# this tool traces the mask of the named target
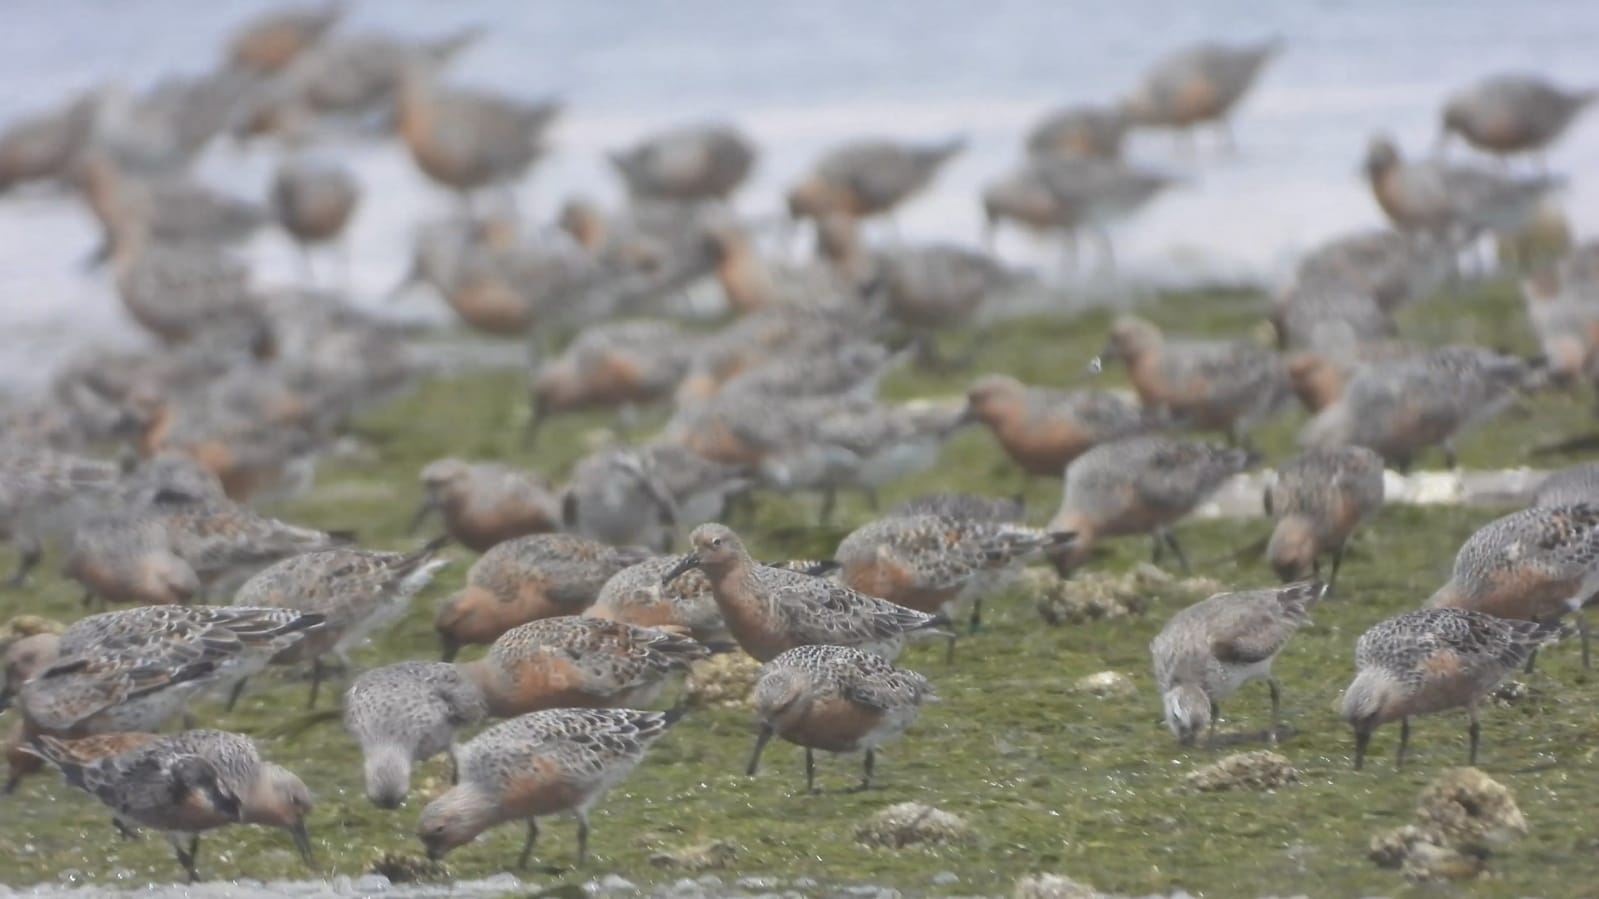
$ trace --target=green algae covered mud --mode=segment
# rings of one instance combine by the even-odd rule
[[[1239,552],[1265,537],[1263,518],[1216,518],[1178,524],[1194,579],[1149,569],[1147,540],[1109,540],[1071,583],[1033,575],[985,606],[983,625],[947,667],[939,640],[912,645],[897,662],[927,675],[940,697],[904,736],[880,753],[872,790],[855,793],[859,758],[819,756],[818,795],[805,795],[802,751],[775,741],[756,778],[742,774],[755,729],[734,688],[692,709],[593,811],[590,866],[573,872],[574,825],[560,818],[545,822],[530,870],[508,877],[524,833],[514,825],[493,830],[430,867],[413,833],[419,809],[450,783],[442,758],[420,766],[404,808],[380,811],[363,798],[359,751],[336,721],[295,723],[305,698],[301,672],[275,669],[257,679],[231,714],[213,700],[195,705],[197,721],[251,734],[268,757],[300,773],[317,797],[309,822],[317,869],[310,878],[283,832],[240,825],[202,839],[200,896],[372,894],[394,879],[393,895],[439,895],[454,880],[458,895],[575,895],[579,889],[667,895],[1010,895],[1020,877],[1051,872],[1121,895],[1433,895],[1369,858],[1373,837],[1411,822],[1423,788],[1467,757],[1464,714],[1417,719],[1406,769],[1393,771],[1394,728],[1378,730],[1365,771],[1351,770],[1352,741],[1334,706],[1353,669],[1353,641],[1376,620],[1416,606],[1445,580],[1459,544],[1498,509],[1440,504],[1386,506],[1354,541],[1336,587],[1273,665],[1283,688],[1284,739],[1275,750],[1295,772],[1258,789],[1197,789],[1188,777],[1231,753],[1261,750],[1270,710],[1265,684],[1247,685],[1225,705],[1216,747],[1180,748],[1163,725],[1146,647],[1170,614],[1218,589],[1270,585],[1275,579],[1258,552]],[[315,527],[358,530],[366,547],[402,550],[422,542],[403,533],[420,496],[419,468],[442,455],[501,459],[560,478],[610,418],[580,415],[551,422],[536,452],[519,447],[524,375],[511,370],[456,374],[432,381],[360,420],[361,453],[323,462],[313,492],[268,511]],[[1493,849],[1482,877],[1455,889],[1490,897],[1574,895],[1599,875],[1593,688],[1572,641],[1551,648],[1484,707],[1481,770],[1513,793],[1528,832]],[[179,872],[159,834],[122,840],[101,805],[43,773],[0,801],[0,883],[97,894],[105,888],[170,883]],[[1109,313],[1001,322],[971,371],[954,375],[901,370],[884,387],[891,398],[959,396],[975,374],[1001,370],[1033,383],[1070,383],[1102,344]],[[883,506],[935,489],[1025,496],[1031,522],[1042,522],[1058,503],[1058,481],[1023,478],[982,429],[968,428],[946,445],[935,469],[884,490]],[[1426,343],[1472,341],[1530,355],[1533,349],[1513,286],[1498,282],[1405,310],[1402,328]],[[1525,466],[1531,446],[1591,428],[1586,395],[1540,392],[1459,446],[1466,469]],[[759,497],[752,513],[733,522],[758,558],[827,558],[841,537],[873,514],[855,497],[843,498],[833,527],[816,528],[814,498]],[[431,618],[438,599],[460,588],[473,554],[450,546],[453,563],[412,603],[408,616],[352,654],[357,668],[438,656]],[[1268,299],[1250,290],[1173,294],[1138,310],[1166,329],[1197,335],[1248,333],[1260,320]],[[959,837],[885,845],[859,837],[874,814],[902,802],[922,803],[963,822]],[[0,623],[28,613],[67,622],[81,614],[76,587],[55,574],[53,557],[26,589],[0,593]],[[1303,414],[1296,410],[1256,434],[1267,460],[1286,458]],[[1577,460],[1558,455],[1534,460],[1545,468]],[[1119,369],[1102,376],[1111,387],[1124,385]]]

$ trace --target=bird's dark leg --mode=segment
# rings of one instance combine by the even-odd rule
[[[577,834],[578,845],[576,866],[580,868],[585,866],[588,856],[588,847],[590,828],[586,812],[580,809],[576,813],[578,823]]]
[[[1590,626],[1580,608],[1574,614],[1577,629],[1581,640],[1581,656],[1583,669],[1586,671],[1591,669],[1590,656]]]
[[[324,676],[324,668],[321,657],[313,659],[311,684],[307,706],[307,710],[315,708],[321,682]]]
[[[861,792],[870,789],[872,779],[875,765],[875,750],[872,748],[868,748],[865,753],[863,765],[863,778],[858,788]]]
[[[518,869],[526,869],[538,836],[538,826],[536,818],[529,818],[525,840],[518,859]]]
[[[1278,734],[1280,718],[1280,684],[1275,678],[1268,678],[1267,682],[1270,693],[1271,710],[1270,729],[1268,733],[1268,743],[1275,746],[1278,741]]]
[[[978,597],[974,602],[968,625],[968,634],[975,634],[979,631],[981,624],[982,598]]]
[[[240,678],[233,686],[230,690],[225,706],[225,711],[232,712],[243,693],[249,678]]]
[[[1186,575],[1191,574],[1191,568],[1186,556],[1172,531],[1167,530],[1162,532],[1164,541],[1169,547],[1177,559],[1182,572]]]
[[[1408,716],[1401,718],[1400,738],[1396,756],[1396,770],[1402,770],[1407,750],[1410,730]]]
[[[449,764],[450,776],[450,782],[452,786],[459,784],[460,771],[459,760],[454,750],[452,749],[446,752],[446,757]]]
[[[1346,544],[1341,544],[1333,550],[1331,568],[1327,584],[1327,592],[1330,594],[1337,579],[1346,550]],[[1313,575],[1319,579],[1319,571],[1313,569]]]
[[[18,541],[19,560],[16,571],[5,583],[8,587],[17,588],[26,584],[29,574],[39,562],[42,556],[42,547],[36,538],[30,536]]]
[[[1469,746],[1468,764],[1474,767],[1477,763],[1478,751],[1480,739],[1480,724],[1475,704],[1468,705],[1469,726],[1468,724]]]
[[[831,523],[836,503],[836,488],[828,487],[823,490],[818,520],[821,525],[827,525]]]
[[[1158,566],[1164,554],[1166,548],[1161,533],[1157,531],[1152,536],[1152,542],[1151,563]]]
[[[1363,766],[1364,761],[1371,735],[1371,730],[1355,729],[1356,748],[1354,762],[1354,770],[1361,770]]]
[[[765,746],[774,734],[772,726],[763,724],[757,734],[750,759],[746,768],[746,776],[753,776],[757,773],[759,760]]]
[[[816,793],[814,785],[815,767],[813,750],[808,747],[805,750],[806,786],[807,793]]]
[[[1528,657],[1523,670],[1525,674],[1530,674],[1534,672],[1535,661],[1538,653],[1538,648],[1534,647],[1529,653]]]

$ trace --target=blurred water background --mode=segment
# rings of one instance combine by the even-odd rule
[[[1488,72],[1531,68],[1571,87],[1599,85],[1599,4],[1588,0],[1405,2],[1322,0],[1265,4],[1243,0],[1128,0],[1115,4],[1037,0],[817,0],[792,4],[599,0],[458,2],[356,2],[340,30],[427,35],[478,22],[489,34],[455,64],[450,78],[532,98],[556,93],[569,108],[554,130],[556,149],[519,188],[520,209],[543,221],[573,193],[615,204],[620,192],[602,154],[661,126],[710,118],[732,119],[760,143],[764,156],[737,200],[740,213],[775,214],[782,191],[822,151],[841,140],[869,135],[930,139],[964,132],[972,145],[899,219],[905,239],[978,240],[980,186],[1018,161],[1022,136],[1042,111],[1064,102],[1110,101],[1126,89],[1149,62],[1173,46],[1204,39],[1245,41],[1281,34],[1288,44],[1234,119],[1238,155],[1218,154],[1213,133],[1202,135],[1200,154],[1186,157],[1168,134],[1139,134],[1128,158],[1190,179],[1114,233],[1125,278],[1147,284],[1280,279],[1300,251],[1331,234],[1382,222],[1357,168],[1367,140],[1377,130],[1394,134],[1409,153],[1430,152],[1443,97]],[[228,29],[269,4],[256,0],[6,0],[0,39],[0,121],[111,78],[137,89],[168,73],[203,71],[217,62]],[[73,197],[29,192],[0,198],[0,382],[10,392],[38,388],[64,352],[141,340],[112,293],[108,271],[87,277],[77,265],[96,240],[92,216]],[[399,142],[347,139],[331,149],[354,166],[367,192],[352,232],[352,289],[370,303],[402,275],[414,222],[453,210],[455,200],[424,181]],[[263,197],[276,155],[270,147],[242,151],[222,140],[201,161],[199,177],[243,194]],[[1599,168],[1599,118],[1575,125],[1548,158],[1553,171]],[[1599,231],[1599,178],[1578,179],[1562,201],[1578,236]],[[265,280],[293,275],[299,263],[285,237],[266,232],[248,248]],[[1001,239],[1001,254],[1018,263],[1054,267],[1058,251],[1013,233]],[[444,317],[442,307],[417,298],[405,308]]]

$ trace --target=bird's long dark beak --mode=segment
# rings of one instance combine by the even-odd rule
[[[688,571],[699,566],[701,561],[698,553],[690,553],[684,557],[665,574],[662,579],[662,585],[667,584]]]
[[[314,868],[314,857],[305,822],[303,817],[295,822],[290,829],[297,851],[308,868]]]
[[[445,853],[441,847],[433,845],[429,845],[426,850],[426,857],[432,861],[437,861],[442,859]]]
[[[461,642],[447,634],[441,634],[440,638],[441,650],[441,659],[445,662],[453,662],[457,655],[461,647]]]
[[[408,536],[414,535],[425,521],[437,508],[431,496],[424,498],[411,519],[406,532]]]

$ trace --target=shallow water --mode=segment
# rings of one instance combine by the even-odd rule
[[[827,145],[867,133],[926,139],[965,132],[972,146],[900,219],[905,238],[973,241],[978,231],[977,190],[1017,158],[1020,137],[1038,114],[1056,102],[1110,100],[1167,47],[1204,38],[1250,40],[1281,33],[1290,49],[1272,64],[1235,123],[1240,155],[1220,158],[1209,135],[1198,157],[1179,156],[1167,135],[1142,136],[1131,147],[1132,158],[1191,178],[1115,234],[1123,268],[1159,282],[1277,278],[1308,245],[1335,233],[1380,222],[1356,168],[1368,135],[1382,128],[1416,151],[1430,146],[1437,105],[1451,89],[1490,71],[1532,67],[1572,86],[1599,82],[1591,51],[1599,42],[1599,6],[1585,0],[1551,0],[1512,7],[1484,0],[1440,4],[1356,2],[1248,3],[1237,0],[1133,0],[1115,7],[1036,1],[854,3],[842,0],[758,7],[698,0],[676,3],[433,3],[393,0],[358,6],[343,27],[427,34],[474,22],[489,26],[491,34],[459,62],[458,78],[530,97],[554,93],[569,101],[569,113],[556,129],[557,151],[520,187],[520,207],[545,217],[561,198],[578,192],[613,201],[617,191],[601,153],[658,126],[704,117],[730,117],[758,139],[766,153],[738,205],[751,216],[775,211],[779,191]],[[140,87],[163,73],[209,67],[229,27],[265,2],[19,0],[6,5],[7,28],[0,31],[0,121],[110,77]],[[89,214],[64,197],[31,195],[0,198],[0,384],[15,391],[39,387],[64,352],[90,344],[139,340],[102,275],[86,278],[75,266],[94,241]],[[353,161],[368,192],[354,231],[352,287],[373,298],[399,278],[412,222],[451,207],[396,146],[345,142],[330,149]],[[1576,177],[1564,203],[1579,235],[1599,228],[1599,179],[1582,180],[1599,158],[1599,115],[1578,123],[1550,156],[1551,167]],[[273,162],[271,153],[216,146],[199,168],[203,177],[241,193],[261,196]],[[251,247],[264,281],[297,277],[299,264],[282,238],[266,234]],[[1012,234],[1002,251],[1017,262],[1054,266],[1055,252]],[[415,297],[405,310],[443,318],[434,303]]]

